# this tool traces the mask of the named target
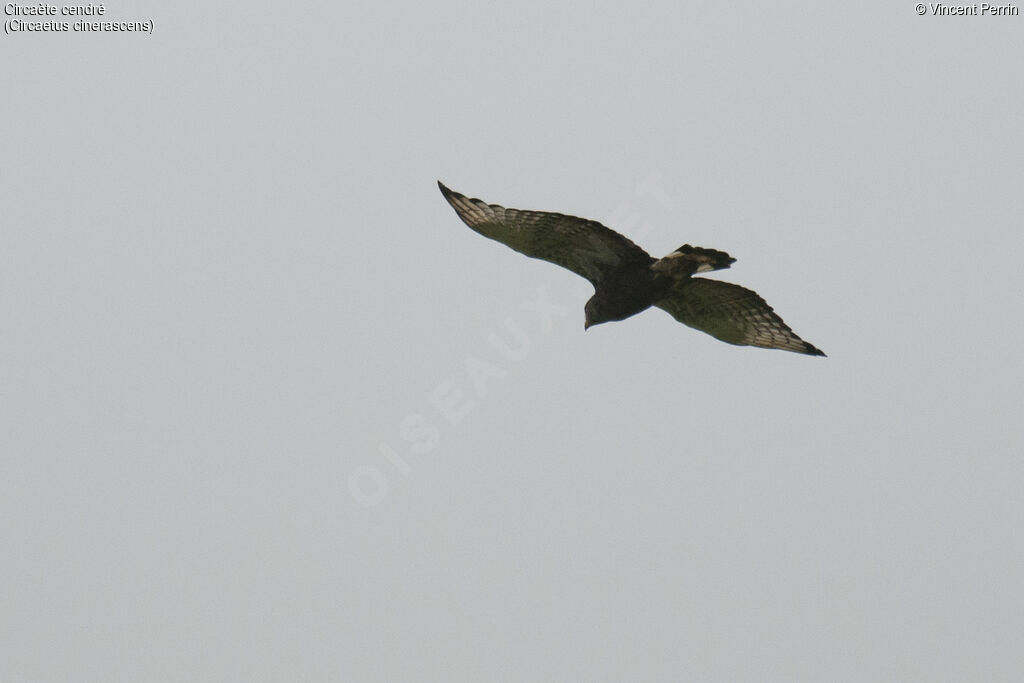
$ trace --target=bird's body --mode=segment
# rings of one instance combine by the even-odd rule
[[[585,327],[609,321],[620,321],[644,311],[651,306],[653,301],[661,298],[668,290],[672,283],[671,279],[657,275],[649,265],[630,265],[604,279],[599,286],[595,285],[595,293],[593,299],[601,302],[600,307],[596,308],[592,305],[592,313],[587,316]]]
[[[489,204],[450,190],[439,182],[441,192],[460,217],[471,229],[526,255],[560,265],[588,279],[595,287],[595,294],[585,305],[585,327],[628,318],[652,306],[662,308],[679,321],[728,343],[781,349],[812,355],[825,355],[819,349],[799,338],[757,293],[733,284],[705,278],[693,278],[693,274],[728,268],[735,260],[723,251],[685,245],[661,259],[656,259],[622,235],[594,221],[552,212],[522,211]]]

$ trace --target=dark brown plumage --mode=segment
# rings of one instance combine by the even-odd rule
[[[464,196],[438,182],[441,192],[459,216],[471,229],[528,256],[555,263],[589,280],[595,288],[595,294],[585,305],[585,327],[630,317],[652,306],[665,310],[677,320],[727,343],[779,349],[820,356],[824,353],[795,334],[762,298],[752,291],[731,283],[691,276],[700,273],[727,268],[736,260],[721,251],[685,245],[661,259],[655,259],[627,238],[597,222],[557,213],[509,209]]]

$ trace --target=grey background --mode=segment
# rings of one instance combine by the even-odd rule
[[[3,36],[0,416],[1,676],[3,680],[999,681],[1024,678],[1021,304],[1024,17],[918,17],[912,3],[526,4],[109,4],[107,19],[153,19],[155,34],[23,34]],[[442,200],[434,182],[511,207],[556,210],[602,220],[661,256],[685,242],[726,250],[739,260],[720,278],[754,288],[829,359],[726,346],[655,311],[583,332],[584,280],[471,233]],[[546,316],[527,308],[539,299],[558,310]]]

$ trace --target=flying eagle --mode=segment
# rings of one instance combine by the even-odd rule
[[[585,329],[601,323],[626,319],[652,306],[665,310],[678,321],[728,343],[786,350],[810,355],[825,356],[823,352],[794,333],[762,298],[754,292],[734,284],[705,278],[693,278],[694,274],[728,268],[735,260],[723,251],[685,245],[661,259],[656,259],[622,235],[595,221],[556,213],[508,209],[454,192],[438,181],[442,195],[471,229],[528,256],[548,261],[568,269],[590,281],[596,292],[585,304]]]

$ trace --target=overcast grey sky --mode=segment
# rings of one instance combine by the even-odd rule
[[[107,4],[104,21],[152,20],[153,33],[12,32],[0,39],[4,71],[1,153],[0,562],[2,681],[286,680],[415,681],[1016,681],[1024,678],[1022,383],[1024,16],[919,16],[911,0],[865,3],[527,3]],[[583,332],[586,281],[472,233],[443,201],[435,182],[507,207],[561,211],[604,221],[659,257],[686,242],[727,251],[739,261],[716,277],[753,288],[828,359],[725,345],[654,311]]]

